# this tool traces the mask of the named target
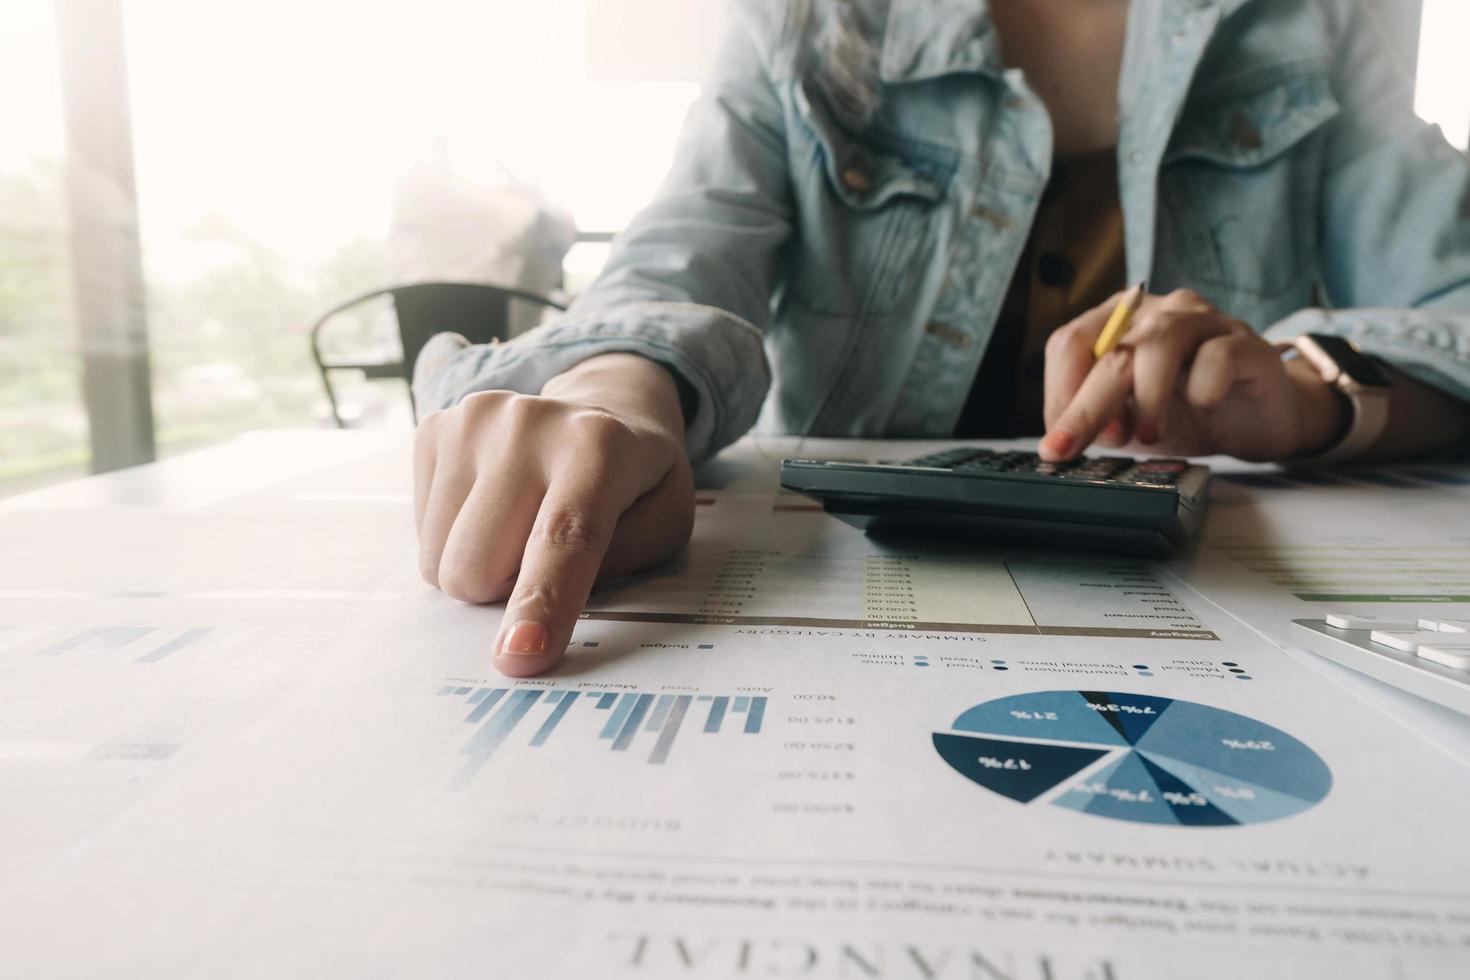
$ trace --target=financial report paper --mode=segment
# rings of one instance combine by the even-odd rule
[[[268,572],[293,564],[264,553],[304,532],[286,514],[340,515],[336,575],[312,602],[300,577],[267,594],[249,569],[155,576],[136,591],[170,592],[168,621],[144,633],[138,596],[111,596],[96,623],[31,606],[0,659],[37,703],[106,670],[117,703],[94,689],[74,758],[29,761],[31,805],[67,814],[71,833],[50,837],[17,823],[44,852],[13,860],[0,960],[24,976],[877,977],[929,978],[1462,977],[1470,960],[1470,851],[1460,843],[1470,808],[1466,768],[1397,718],[1344,692],[1196,589],[1187,565],[874,541],[760,481],[700,492],[695,542],[676,566],[613,584],[593,597],[562,668],[545,678],[510,682],[487,667],[499,611],[456,604],[419,583],[410,543],[373,527],[403,519],[403,497],[309,485],[201,513],[154,515],[153,540],[186,542],[251,523]],[[131,794],[115,785],[85,809],[85,773],[105,773],[112,742],[130,779],[168,770]],[[165,712],[138,713],[147,699],[191,706],[150,761],[148,728]],[[315,640],[286,655],[269,629],[311,623]],[[1201,558],[1223,589],[1231,555]],[[223,729],[207,723],[212,705],[234,721]],[[245,698],[230,671],[255,677]],[[38,774],[66,770],[63,788]]]

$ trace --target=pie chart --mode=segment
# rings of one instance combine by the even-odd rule
[[[1087,691],[1051,691],[1020,694],[985,702],[960,713],[949,730],[934,732],[933,743],[941,758],[958,773],[987,790],[1023,804],[1052,805],[1110,819],[1188,827],[1235,826],[1283,819],[1307,810],[1325,798],[1333,784],[1330,769],[1312,749],[1284,731],[1240,714],[1190,701],[1135,694]]]

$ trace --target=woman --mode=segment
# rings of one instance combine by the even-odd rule
[[[690,463],[739,438],[758,418],[775,430],[825,435],[946,437],[1041,434],[1045,458],[1068,459],[1095,441],[1137,452],[1289,461],[1334,454],[1377,460],[1446,451],[1470,434],[1470,165],[1410,110],[1410,85],[1385,48],[1373,0],[749,0],[739,14],[659,197],[624,231],[602,276],[563,319],[505,345],[474,347],[442,334],[421,357],[416,386],[424,417],[416,446],[416,507],[425,579],[469,602],[509,601],[494,656],[506,674],[537,674],[558,659],[595,579],[659,563],[685,545],[694,519]],[[1306,358],[1283,356],[1284,341],[1307,332],[1345,335],[1389,364],[1388,425],[1366,436],[1352,406]],[[1095,363],[1090,350],[1119,289],[1146,278],[1152,288],[1123,346]]]

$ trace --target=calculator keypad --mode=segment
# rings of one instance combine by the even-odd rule
[[[988,474],[1006,474],[1049,477],[1067,481],[1100,482],[1144,486],[1174,487],[1189,465],[1186,461],[1174,459],[1139,460],[1117,456],[1085,457],[1063,462],[1043,461],[1036,453],[969,448],[957,448],[926,455],[900,464],[914,467],[947,469],[959,473]]]

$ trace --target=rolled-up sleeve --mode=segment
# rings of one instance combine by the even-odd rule
[[[771,381],[762,343],[779,274],[780,256],[790,234],[792,201],[782,105],[757,39],[769,29],[737,11],[712,75],[684,124],[672,169],[656,196],[615,241],[607,267],[565,315],[511,341],[489,345],[467,345],[451,337],[431,342],[415,367],[414,390],[421,414],[451,406],[471,392],[497,388],[537,394],[549,379],[594,355],[617,352],[637,353],[665,365],[692,391],[692,410],[686,421],[685,447],[691,458],[705,458],[741,436],[754,424]]]
[[[1420,381],[1470,402],[1470,158],[1449,144],[1437,128],[1421,121],[1412,112],[1412,81],[1393,57],[1374,4],[1363,0],[1331,0],[1325,6],[1334,20],[1339,44],[1334,86],[1342,109],[1333,123],[1323,184],[1321,278],[1332,308],[1304,310],[1267,331],[1277,340],[1311,331],[1342,335]]]

